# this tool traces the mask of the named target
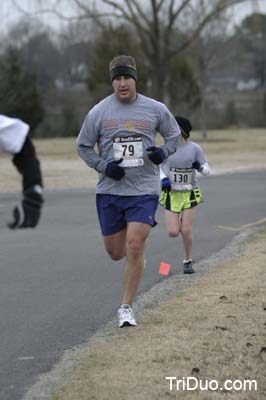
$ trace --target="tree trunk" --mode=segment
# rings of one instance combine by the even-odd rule
[[[206,103],[205,89],[204,85],[202,85],[201,96],[201,101],[200,114],[200,118],[201,124],[200,122],[201,127],[202,137],[203,140],[207,140],[207,115],[206,108],[207,110]]]
[[[153,63],[154,68],[153,69],[151,73],[151,97],[159,101],[164,102],[165,100],[165,90],[166,76],[164,68],[162,64],[160,64],[158,58],[157,60],[157,64]]]

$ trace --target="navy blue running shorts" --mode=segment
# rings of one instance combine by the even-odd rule
[[[96,200],[97,212],[102,234],[104,236],[112,235],[119,232],[125,228],[128,222],[139,222],[154,226],[158,223],[155,220],[155,215],[158,205],[159,196],[155,195],[125,196],[105,194],[96,194]]]

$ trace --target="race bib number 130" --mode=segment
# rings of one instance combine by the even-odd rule
[[[191,185],[192,179],[192,169],[191,169],[170,168],[170,177],[171,187],[173,191],[191,191],[192,189],[192,183]]]
[[[144,165],[143,154],[143,147],[142,138],[139,136],[130,136],[128,137],[116,137],[113,139],[113,143],[114,159],[117,160],[123,158],[123,162],[119,166],[126,167],[133,167],[140,166]]]

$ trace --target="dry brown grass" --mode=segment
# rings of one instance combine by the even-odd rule
[[[245,168],[266,168],[265,156],[266,150],[266,129],[248,129],[250,130],[224,131],[212,131],[207,141],[203,142],[200,141],[200,134],[196,133],[194,137],[196,142],[198,140],[206,154],[214,172],[229,172],[232,170],[236,171]]]
[[[53,400],[134,400],[191,399],[204,400],[209,399],[264,400],[266,396],[266,349],[265,345],[266,329],[266,253],[265,248],[266,230],[258,232],[253,239],[245,245],[245,252],[231,262],[223,264],[172,300],[161,304],[157,308],[144,310],[138,327],[120,330],[102,343],[89,347],[82,364],[76,368],[70,381],[53,396]],[[179,378],[193,377],[203,381],[217,380],[221,387],[226,380],[257,380],[257,390],[245,391],[204,391],[170,390],[169,382],[164,378],[169,376]]]
[[[266,168],[266,160],[265,156],[266,146],[266,129],[248,130],[226,131],[210,131],[208,135],[209,139],[206,141],[201,141],[201,135],[198,131],[193,133],[193,140],[199,141],[206,154],[214,173],[233,171],[245,168]],[[95,171],[87,167],[84,162],[80,160],[76,152],[76,138],[59,138],[55,139],[50,139],[34,140],[42,166],[45,187],[50,189],[79,188],[94,187],[97,180],[97,175]],[[4,192],[9,191],[17,191],[20,187],[20,177],[17,172],[12,166],[10,160],[10,156],[0,154],[0,168],[1,172],[0,191]]]

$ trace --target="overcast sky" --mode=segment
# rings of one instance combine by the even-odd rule
[[[1,0],[0,13],[1,21],[0,30],[0,34],[6,34],[9,27],[15,23],[21,16],[14,4],[14,0]],[[234,6],[232,10],[235,18],[236,23],[237,23],[246,16],[250,14],[256,10],[263,13],[266,13],[266,0],[250,0],[245,4]],[[55,16],[50,14],[46,14],[39,17],[45,24],[51,25],[59,29],[64,24]],[[32,11],[36,10],[37,4],[37,0],[15,0],[19,5],[26,10]],[[43,0],[43,5],[46,6],[50,2],[55,0]]]

